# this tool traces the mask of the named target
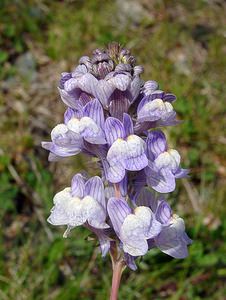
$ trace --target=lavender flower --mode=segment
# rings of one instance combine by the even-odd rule
[[[105,222],[106,218],[106,205],[104,191],[104,187],[101,178],[96,176],[91,178],[85,182],[85,181],[81,174],[76,174],[72,180],[71,187],[66,188],[62,191],[56,194],[53,200],[55,206],[52,208],[50,217],[48,218],[48,222],[54,225],[66,225],[70,228],[85,224],[86,222],[91,226],[95,228],[100,229],[109,228],[109,225]]]
[[[176,184],[174,179],[186,177],[189,171],[180,167],[180,161],[181,159],[179,154],[176,150],[172,149],[168,149],[166,138],[163,132],[158,130],[149,132],[147,140],[147,152],[149,160],[149,164],[145,170],[147,182],[148,185],[158,192],[163,193],[168,193],[174,191]]]
[[[133,171],[137,171],[141,170],[147,166],[148,162],[147,157],[145,153],[145,141],[141,138],[133,133],[133,124],[131,119],[128,114],[124,114],[123,123],[119,120],[112,117],[108,117],[105,124],[105,132],[108,143],[110,147],[108,151],[106,159],[109,165],[106,168],[106,177],[110,182],[117,183],[121,181],[124,178],[126,170]]]
[[[153,238],[159,234],[162,226],[161,223],[156,220],[155,216],[149,207],[143,206],[138,206],[132,211],[126,201],[122,199],[110,198],[108,201],[108,205],[107,207],[109,216],[111,220],[114,229],[117,235],[122,243],[124,252],[130,255],[135,256],[145,255],[148,250],[148,244],[147,240]]]
[[[129,107],[138,97],[142,82],[139,76],[143,72],[143,68],[140,66],[134,66],[135,58],[131,56],[129,51],[120,47],[118,44],[112,42],[106,50],[95,50],[92,57],[84,56],[80,59],[78,68],[77,66],[72,73],[62,73],[62,77],[60,81],[59,90],[63,102],[71,108],[78,109],[80,105],[84,106],[88,102],[95,98],[97,98],[102,104],[104,108],[108,110],[112,116],[122,119],[123,113],[128,111]]]
[[[62,100],[68,107],[64,115],[64,122],[55,126],[51,133],[51,141],[42,143],[42,147],[50,151],[49,157],[51,161],[81,153],[97,158],[102,176],[97,176],[87,179],[80,174],[75,175],[72,180],[71,186],[56,194],[53,200],[54,204],[48,221],[54,225],[66,225],[67,229],[64,235],[66,237],[71,229],[81,225],[92,231],[97,236],[103,257],[109,252],[112,258],[114,272],[123,269],[125,265],[134,270],[136,269],[136,259],[156,247],[166,254],[176,258],[183,258],[188,255],[187,246],[192,242],[185,232],[185,227],[183,219],[174,214],[170,206],[161,194],[174,191],[177,179],[187,176],[188,170],[181,168],[180,164],[181,158],[177,151],[168,147],[165,134],[161,131],[153,128],[179,124],[172,103],[177,98],[172,94],[161,91],[155,81],[149,80],[144,83],[140,78],[143,68],[135,65],[135,59],[128,51],[117,44],[113,43],[105,50],[96,49],[91,57],[84,56],[80,59],[79,64],[72,72],[63,73],[59,85],[59,89]]]

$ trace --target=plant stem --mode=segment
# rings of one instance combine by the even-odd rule
[[[120,198],[121,197],[120,188],[119,190],[119,185],[118,184],[114,184],[115,196],[116,198]]]
[[[111,291],[110,300],[117,300],[118,298],[118,294],[120,283],[122,273],[124,269],[125,265],[122,259],[121,259],[117,261],[113,264],[113,271],[112,284]]]

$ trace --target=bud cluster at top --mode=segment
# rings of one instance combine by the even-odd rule
[[[129,50],[122,48],[118,43],[112,43],[105,50],[96,49],[91,57],[85,56],[81,57],[78,66],[71,72],[62,73],[58,89],[62,100],[67,106],[62,123],[55,126],[51,133],[51,141],[42,143],[43,147],[50,151],[49,160],[53,161],[82,153],[98,159],[101,175],[88,178],[79,173],[72,178],[71,186],[56,194],[53,200],[54,206],[48,221],[54,225],[67,225],[66,236],[71,229],[77,226],[82,225],[94,232],[99,240],[101,250],[103,256],[107,254],[112,244],[117,244],[124,258],[125,263],[132,269],[136,268],[135,259],[155,247],[174,258],[183,258],[187,256],[187,246],[191,241],[185,232],[185,228],[183,219],[173,214],[170,206],[162,195],[175,191],[176,180],[187,176],[188,171],[180,167],[180,155],[176,150],[169,147],[164,132],[159,128],[178,124],[172,103],[177,99],[174,95],[160,90],[157,83],[153,80],[143,81],[140,76],[144,68],[135,64],[136,60]]]

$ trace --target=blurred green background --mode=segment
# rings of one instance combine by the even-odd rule
[[[210,0],[182,1],[140,0],[107,1],[95,0],[86,1],[0,0],[0,221],[0,300],[41,300],[108,299],[111,280],[111,266],[109,257],[102,260],[94,242],[87,240],[89,232],[84,229],[74,229],[69,239],[62,239],[63,228],[52,228],[46,221],[52,202],[53,195],[62,188],[69,185],[72,174],[84,167],[93,174],[97,171],[92,163],[85,163],[85,158],[77,157],[54,163],[47,163],[47,151],[40,148],[40,141],[49,139],[50,129],[61,121],[65,109],[56,89],[61,72],[71,70],[77,63],[80,56],[91,53],[92,49],[106,45],[109,41],[117,41],[131,49],[145,69],[143,79],[153,79],[159,82],[161,89],[175,93],[178,98],[175,105],[179,118],[185,120],[181,125],[166,130],[170,137],[171,145],[178,148],[183,158],[183,166],[191,169],[191,177],[178,182],[177,190],[168,197],[176,212],[185,218],[188,233],[195,242],[189,248],[190,256],[184,260],[175,260],[157,250],[150,251],[139,263],[137,272],[125,271],[122,281],[119,299],[171,299],[175,300],[226,299],[226,207],[225,203],[226,185],[225,130],[226,126],[225,91],[226,52],[225,1]]]

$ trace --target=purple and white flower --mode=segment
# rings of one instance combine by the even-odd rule
[[[52,225],[67,225],[64,237],[75,227],[82,225],[91,231],[97,236],[103,257],[110,251],[114,265],[119,260],[135,271],[136,267],[135,261],[137,257],[144,255],[154,247],[175,258],[183,258],[187,256],[187,247],[191,242],[185,231],[185,227],[183,219],[173,214],[170,206],[163,196],[156,193],[168,193],[175,190],[176,179],[186,177],[189,171],[180,167],[180,154],[174,149],[169,149],[164,132],[152,128],[179,124],[172,103],[176,98],[173,94],[162,92],[159,88],[157,82],[150,80],[143,82],[140,77],[144,68],[135,65],[135,59],[128,50],[113,42],[106,50],[96,49],[91,57],[85,56],[81,57],[78,66],[70,73],[63,73],[59,85],[59,89],[62,100],[68,107],[64,115],[64,122],[54,127],[51,133],[51,141],[42,143],[42,147],[50,151],[49,160],[53,161],[65,157],[76,155],[81,152],[96,158],[103,178],[96,176],[87,180],[80,174],[75,175],[72,180],[71,185],[55,195],[53,200],[54,204],[48,220]]]
[[[172,149],[168,149],[166,138],[163,132],[158,130],[156,130],[149,132],[148,137],[146,142],[147,146],[147,154],[149,161],[148,165],[145,169],[147,184],[151,187],[158,192],[163,193],[167,193],[171,192],[175,190],[176,182],[175,182],[177,178],[182,178],[187,176],[188,170],[180,168],[180,155],[176,150]]]
[[[192,240],[188,237],[185,231],[185,227],[183,219],[172,213],[171,207],[165,200],[162,196],[156,196],[147,189],[149,188],[143,188],[137,197],[136,202],[137,205],[144,205],[150,208],[154,214],[157,221],[162,224],[161,230],[157,236],[148,240],[149,248],[157,247],[163,252],[175,258],[185,258],[188,254],[187,245],[191,244]]]
[[[188,256],[188,251],[187,246],[191,244],[193,242],[192,241],[188,236],[185,231],[185,227],[184,220],[178,216],[177,215],[173,215],[168,226],[163,227],[163,228],[157,237],[154,238],[154,245],[160,249],[163,252],[175,258],[179,258],[180,259],[184,258]]]
[[[88,142],[92,144],[106,144],[106,141],[104,131],[104,115],[102,107],[98,100],[94,99],[93,101],[87,103],[84,107],[80,107],[80,110],[76,110],[71,108],[68,108],[65,114],[65,124],[67,125],[68,129],[77,134],[83,138]]]
[[[86,182],[81,174],[76,174],[72,180],[71,187],[68,187],[56,194],[53,200],[54,206],[47,221],[53,225],[67,225],[69,229],[82,225],[86,223],[91,226],[98,229],[102,229],[109,228],[109,226],[106,222],[106,206],[103,182],[98,176],[93,177],[86,181]]]
[[[86,149],[84,142],[85,141],[92,144],[98,145],[107,144],[105,137],[104,130],[104,116],[102,107],[98,100],[95,99],[91,102],[87,103],[84,107],[80,107],[80,110],[77,110],[70,108],[67,109],[64,116],[64,123],[59,124],[52,129],[51,136],[52,142],[42,142],[42,147],[50,151],[49,161],[57,160],[60,157],[66,157],[70,156],[75,155]]]
[[[108,165],[105,166],[106,177],[109,181],[113,183],[117,183],[121,181],[125,176],[126,170],[131,171],[136,171],[141,170],[148,165],[148,161],[147,157],[145,153],[145,141],[141,138],[133,133],[133,124],[131,119],[128,114],[124,114],[123,119],[123,123],[119,120],[115,118],[111,117],[107,118],[105,125],[105,133],[109,148],[106,159]]]
[[[110,198],[108,201],[107,210],[114,229],[118,237],[122,243],[123,250],[130,255],[135,256],[145,255],[148,250],[148,244],[147,240],[151,239],[158,235],[162,227],[161,223],[156,220],[155,216],[150,208],[145,206],[138,206],[132,211],[128,204],[125,200],[116,198]]]
[[[176,125],[179,121],[176,120],[176,114],[171,103],[177,99],[173,94],[163,92],[163,91],[155,89],[157,87],[157,83],[151,81],[147,81],[144,86],[143,97],[139,103],[137,110],[137,122],[135,126],[135,131],[140,133],[151,128],[162,126]]]
[[[70,156],[75,155],[81,152],[83,146],[83,142],[79,134],[75,133],[68,129],[68,127],[64,124],[57,124],[59,125],[55,126],[51,132],[51,136],[52,142],[42,142],[42,147],[45,149],[50,151],[49,157],[49,161],[53,161],[57,160],[61,157],[66,157]]]
[[[130,55],[129,51],[113,44],[106,50],[98,50],[94,51],[93,57],[83,56],[80,60],[80,65],[71,73],[62,73],[62,76],[59,87],[59,91],[62,99],[69,107],[76,109],[81,105],[85,105],[89,101],[96,98],[100,101],[105,109],[109,110],[110,115],[121,119],[123,115],[123,113],[128,111],[129,107],[137,98],[141,87],[142,82],[139,75],[143,72],[143,68],[140,66],[134,66],[134,58]]]

